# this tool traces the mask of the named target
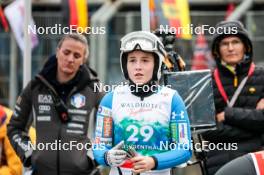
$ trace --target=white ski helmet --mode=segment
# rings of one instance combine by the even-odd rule
[[[166,54],[166,52],[164,48],[164,46],[160,40],[157,36],[150,32],[144,31],[136,31],[128,34],[121,38],[120,58],[120,62],[121,68],[123,74],[126,79],[129,79],[127,69],[127,56],[129,52],[136,50],[141,50],[147,52],[154,53],[154,67],[152,80],[156,81],[160,79],[161,75],[161,66]]]

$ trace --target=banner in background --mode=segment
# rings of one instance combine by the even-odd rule
[[[88,5],[87,0],[63,0],[62,3],[62,5],[64,13],[64,21],[66,24],[66,26],[72,26],[72,28],[78,28],[80,33],[81,31],[79,30],[85,31],[89,24],[88,23]]]
[[[17,0],[13,2],[6,7],[5,6],[4,12],[13,32],[18,45],[22,52],[24,51],[24,36],[25,36],[24,32],[24,28],[25,10],[25,5],[24,0]],[[31,43],[32,49],[38,45],[38,39],[37,34],[32,32],[32,30],[28,30],[28,32],[31,37]],[[30,25],[33,29],[35,25],[33,18],[31,18]]]
[[[178,32],[175,32],[177,38],[186,39],[191,39],[192,37],[190,29],[190,24],[189,5],[188,0],[155,0],[155,12],[157,19],[157,26],[158,28],[161,24],[164,28],[167,25],[174,28]]]

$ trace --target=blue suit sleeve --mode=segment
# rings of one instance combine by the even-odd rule
[[[94,142],[93,147],[93,154],[95,159],[99,164],[103,165],[107,165],[107,164],[104,157],[105,153],[112,148],[113,134],[113,128],[112,109],[112,104],[113,92],[106,94],[103,98],[98,109],[96,117],[96,125]]]
[[[157,170],[169,168],[179,165],[186,162],[190,159],[192,155],[191,146],[191,137],[190,124],[187,112],[183,101],[176,91],[173,97],[171,107],[170,125],[171,137],[171,144],[175,145],[170,147],[172,148],[169,151],[153,155],[154,158],[156,162],[156,168]]]

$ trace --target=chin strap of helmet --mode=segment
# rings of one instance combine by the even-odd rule
[[[145,97],[147,97],[151,95],[157,91],[158,90],[158,86],[156,82],[151,79],[151,80],[146,83],[142,85],[138,85],[134,83],[130,78],[129,80],[129,87],[130,89],[132,94],[136,96],[141,98],[141,101],[143,101]]]

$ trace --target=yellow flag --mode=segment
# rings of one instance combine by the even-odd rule
[[[77,4],[78,21],[78,27],[82,28],[83,30],[84,31],[88,25],[88,17],[87,2],[86,0],[76,0]]]
[[[161,25],[169,25],[170,27],[174,27],[177,31],[176,36],[179,38],[186,39],[190,39],[192,38],[191,34],[190,25],[190,20],[189,7],[188,0],[156,0],[155,2],[156,7],[160,5],[160,10],[162,11],[161,15],[159,17],[159,21]]]

